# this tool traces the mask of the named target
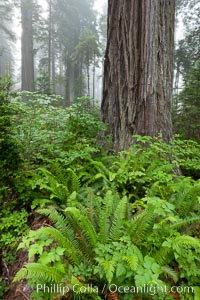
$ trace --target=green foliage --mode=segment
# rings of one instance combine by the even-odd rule
[[[52,94],[51,87],[49,87],[49,76],[47,72],[43,70],[39,70],[39,74],[36,80],[35,85],[35,90],[40,94],[44,94],[48,95]],[[40,63],[41,65],[41,60]],[[41,66],[40,67],[41,69]]]
[[[18,154],[16,138],[13,137],[13,130],[14,130],[11,117],[12,111],[10,95],[10,91],[12,84],[11,79],[6,77],[0,77],[0,134],[1,132],[0,139],[0,188],[2,192],[6,191],[5,185],[9,188],[13,185],[13,178],[14,174],[19,166],[19,156]],[[2,200],[0,195],[0,204],[3,199]],[[1,187],[4,185],[4,188]]]
[[[20,171],[15,179],[16,192],[18,196],[16,205],[26,205],[30,207],[34,199],[43,199],[47,196],[44,192],[41,198],[41,190],[45,190],[44,185],[38,192],[38,187],[43,183],[45,186],[45,179],[47,175],[41,175],[41,170],[36,172],[37,167],[46,166],[53,175],[58,184],[69,185],[63,188],[71,190],[70,184],[75,185],[75,176],[72,181],[74,175],[73,166],[76,169],[81,168],[85,161],[92,158],[97,153],[101,151],[103,142],[102,143],[101,133],[105,127],[101,121],[98,110],[94,107],[89,98],[83,98],[79,99],[69,108],[65,108],[59,105],[60,97],[54,96],[48,96],[25,92],[20,95],[12,99],[12,106],[15,112],[13,119],[15,125],[15,129],[14,133],[21,148],[21,158],[24,164]],[[64,180],[66,175],[68,179],[68,183]],[[59,189],[63,189],[60,185]],[[59,199],[63,198],[59,195]]]
[[[8,291],[8,287],[6,285],[3,281],[2,277],[0,277],[0,296],[3,300],[4,294],[4,293]]]
[[[39,172],[38,177],[32,180],[32,188],[40,187],[39,188],[45,195],[44,191],[47,192],[47,198],[49,195],[49,199],[43,198],[39,198],[34,200],[32,206],[33,209],[39,205],[41,207],[46,204],[54,204],[57,202],[60,206],[61,207],[66,205],[66,201],[67,197],[71,195],[72,192],[80,190],[79,189],[79,180],[77,176],[73,170],[69,168],[68,167],[65,171],[64,169],[61,177],[60,174],[53,175],[50,171],[49,171],[43,168],[39,168],[38,171]],[[56,170],[58,170],[57,167]]]
[[[25,234],[28,229],[27,221],[28,215],[27,211],[24,208],[20,211],[16,211],[12,212],[8,209],[5,209],[0,212],[1,223],[0,224],[0,240],[1,248],[3,252],[3,260],[9,263],[14,260],[15,256],[15,253],[17,245],[21,237]],[[9,248],[9,256],[7,252]]]
[[[200,127],[198,115],[199,115],[199,71],[200,65],[199,61],[200,57],[199,53],[200,19],[200,8],[197,1],[193,0],[190,1],[186,0],[181,0],[176,3],[181,6],[180,16],[182,19],[184,24],[185,30],[183,39],[179,40],[175,52],[175,87],[173,119],[175,133],[179,134],[185,139],[192,139],[198,142],[200,141],[199,131]]]
[[[174,112],[174,122],[175,132],[179,134],[186,139],[191,139],[195,140],[199,142],[200,140],[200,133],[199,135],[200,129],[199,117],[200,111],[200,61],[198,60],[189,70],[184,79],[184,87],[182,91],[176,96],[176,106]]]
[[[176,160],[183,174],[183,175],[192,177],[192,178],[196,179],[200,178],[200,145],[199,143],[192,140],[184,140],[178,139],[178,135],[173,145],[176,156]]]
[[[88,155],[98,150],[93,145],[98,143],[98,131],[101,132],[105,127],[101,122],[97,110],[91,106],[90,99],[88,98],[81,98],[69,108],[65,108],[61,106],[56,106],[57,101],[61,98],[57,96],[48,96],[30,93],[26,92],[12,100],[12,102],[16,109],[15,122],[15,129],[20,143],[23,147],[22,156],[23,160],[33,164],[41,164],[41,162],[47,163],[55,159],[69,164],[74,159]]]
[[[90,98],[78,98],[71,107],[65,108],[60,105],[60,98],[28,93],[12,98],[12,108],[15,113],[10,120],[16,123],[12,136],[18,140],[22,147],[21,158],[23,164],[14,178],[15,190],[13,206],[2,211],[1,242],[5,250],[5,261],[9,259],[8,247],[15,248],[27,225],[28,215],[24,209],[9,216],[11,209],[19,206],[28,210],[38,208],[39,214],[48,219],[47,225],[35,231],[30,231],[19,245],[19,249],[27,248],[29,262],[16,274],[15,281],[26,278],[33,291],[32,295],[33,299],[53,299],[55,294],[50,295],[42,291],[36,292],[36,283],[47,284],[57,283],[69,287],[71,291],[66,295],[75,299],[104,299],[111,283],[128,287],[141,285],[166,286],[169,290],[171,285],[182,286],[186,285],[197,286],[199,281],[199,245],[200,207],[199,203],[200,185],[198,178],[199,174],[199,143],[192,141],[185,141],[177,139],[166,145],[160,138],[135,136],[135,142],[129,150],[114,154],[103,149],[104,142],[102,136],[105,126],[101,123],[99,113]],[[77,282],[79,290],[91,284],[93,288],[92,293],[74,293],[71,289]],[[170,296],[157,292],[155,299],[170,299]],[[121,293],[120,299],[129,299],[130,295]],[[180,170],[191,177],[180,176],[176,170]],[[149,299],[149,293],[141,295],[143,299]],[[186,293],[185,299],[196,299]],[[0,189],[7,191],[7,186],[3,185]],[[195,298],[198,294],[198,289],[195,289]],[[98,293],[94,292],[97,286]]]
[[[127,197],[120,199],[119,194],[107,191],[104,197],[98,196],[89,187],[84,197],[73,191],[67,202],[67,208],[59,212],[53,208],[39,210],[41,214],[48,216],[54,226],[41,228],[34,232],[30,232],[29,237],[25,238],[20,248],[27,246],[30,258],[37,253],[36,263],[28,263],[16,276],[15,281],[26,277],[33,289],[39,279],[49,284],[55,282],[72,284],[72,277],[80,278],[84,285],[90,282],[100,290],[105,283],[107,288],[112,284],[131,286],[131,285],[142,286],[150,284],[162,287],[166,285],[170,289],[171,280],[178,285],[184,285],[186,279],[188,285],[197,285],[199,280],[199,259],[200,243],[197,237],[190,235],[195,233],[191,227],[185,235],[183,229],[187,225],[199,224],[199,217],[194,217],[186,220],[180,213],[179,207],[175,205],[180,196],[178,191],[172,194],[169,202],[157,197],[146,197],[141,199],[143,206],[129,203]],[[45,250],[46,242],[51,246],[50,255],[53,250],[52,259],[46,257]],[[142,212],[132,214],[133,207],[137,207]],[[44,265],[48,267],[53,264],[53,269],[46,273]],[[182,199],[185,204],[189,201],[187,196]],[[190,208],[191,214],[196,211],[195,206]],[[191,195],[193,189],[190,182],[190,191]],[[58,257],[58,264],[53,260]],[[142,295],[146,300],[147,295]]]
[[[87,78],[88,84],[87,82],[88,88],[88,96],[90,93],[90,67],[92,64],[94,69],[97,65],[98,67],[98,61],[101,56],[99,40],[98,42],[98,36],[97,32],[95,32],[89,29],[84,29],[81,34],[79,40],[79,42],[75,48],[75,51],[72,53],[72,57],[73,61],[77,62],[82,61],[82,62],[85,66],[87,70]]]

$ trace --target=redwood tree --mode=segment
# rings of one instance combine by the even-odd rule
[[[104,64],[104,81],[102,107],[103,120],[108,123],[110,131],[113,136],[115,149],[124,149],[130,146],[133,141],[133,135],[137,134],[154,136],[161,135],[165,141],[169,141],[172,137],[171,108],[171,104],[173,73],[174,31],[175,7],[175,0],[108,0],[108,28],[107,45]]]
[[[21,7],[22,29],[22,36],[21,40],[22,46],[21,45],[22,65],[22,90],[33,91],[34,89],[34,64],[33,43],[33,0],[21,0]]]

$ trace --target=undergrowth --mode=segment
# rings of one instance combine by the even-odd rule
[[[200,290],[199,286],[200,248],[199,236],[200,220],[200,183],[199,179],[200,145],[193,141],[185,141],[175,138],[171,144],[166,144],[158,138],[135,136],[135,142],[131,148],[117,154],[112,151],[110,136],[104,137],[105,126],[100,120],[99,112],[88,98],[80,98],[69,108],[59,106],[59,98],[29,93],[11,98],[14,113],[9,117],[13,127],[9,135],[13,141],[17,140],[21,164],[15,172],[9,171],[14,184],[9,189],[9,200],[5,192],[1,194],[1,201],[7,205],[1,213],[2,222],[0,226],[1,238],[1,248],[3,252],[3,261],[5,265],[13,260],[16,247],[27,250],[29,262],[16,274],[14,282],[25,278],[32,290],[31,299],[113,299],[129,299],[133,296],[142,297],[141,299],[175,299],[199,299]],[[44,216],[48,221],[47,225],[36,230],[28,230],[28,221],[34,217]],[[45,285],[50,286],[57,284],[66,288],[61,296],[63,290],[51,292],[41,289]],[[151,291],[132,291],[140,286],[152,287]],[[114,286],[127,287],[127,291],[121,290],[109,290]],[[178,292],[169,293],[172,286],[180,287]],[[185,286],[192,287],[190,291],[184,290]],[[7,185],[3,183],[0,188],[7,189]]]

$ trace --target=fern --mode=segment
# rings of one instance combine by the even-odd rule
[[[141,243],[141,241],[145,240],[149,231],[150,233],[153,228],[154,220],[154,206],[150,204],[148,204],[148,205],[144,211],[140,214],[136,216],[132,221],[131,219],[130,228],[131,226],[130,233],[131,237],[134,243],[137,245]]]
[[[123,259],[128,262],[129,265],[131,270],[135,271],[137,269],[138,263],[139,261],[138,256],[133,254],[134,255],[128,256],[124,256]]]
[[[115,211],[110,230],[109,236],[111,240],[117,240],[121,237],[123,228],[124,228],[124,222],[126,218],[127,212],[127,205],[128,207],[127,201],[127,197],[123,197],[120,201]]]
[[[43,168],[39,168],[39,172],[40,170],[44,176],[45,180],[43,180],[43,182],[40,186],[40,188],[50,192],[51,193],[50,197],[51,199],[56,198],[63,203],[65,203],[68,197],[71,193],[75,191],[77,192],[80,188],[80,184],[79,179],[75,172],[70,168],[68,168],[65,172],[65,183],[63,179],[62,182],[58,182],[58,179],[49,171]]]
[[[200,216],[196,216],[188,218],[187,218],[183,220],[181,220],[175,223],[170,225],[173,228],[177,228],[179,229],[187,225],[191,225],[189,224],[200,222]]]
[[[170,255],[174,252],[173,251],[171,247],[166,247],[162,245],[161,245],[160,249],[154,252],[153,255],[154,258],[158,264],[162,266],[168,263],[168,259],[169,255]]]
[[[184,247],[187,247],[197,249],[200,253],[200,240],[196,238],[194,238],[190,236],[183,235],[181,236],[176,237],[173,241],[173,246],[174,248],[178,247],[179,248],[184,249]]]
[[[65,209],[66,214],[67,213],[71,213],[78,224],[80,224],[83,232],[86,237],[89,244],[88,246],[92,248],[94,248],[97,242],[97,236],[94,228],[88,217],[83,215],[77,208],[73,207],[69,207]]]
[[[67,216],[62,214],[61,212],[58,212],[54,209],[40,209],[39,211],[40,213],[48,216],[53,223],[55,227],[60,233],[64,238],[68,240],[68,243],[72,245],[72,249],[76,249],[75,253],[73,253],[73,255],[77,255],[77,258],[87,261],[91,258],[92,253],[90,247],[88,247],[88,243],[85,237],[82,232],[82,228],[77,223],[72,216],[68,214]],[[66,249],[68,250],[66,251],[70,251],[70,247]]]
[[[190,211],[192,207],[194,211],[194,206],[197,205],[197,198],[200,194],[200,184],[195,184],[194,186],[189,189],[179,203],[179,207],[178,208],[182,216],[183,215],[188,214],[188,211]]]
[[[113,278],[117,262],[114,260],[105,260],[107,261],[103,261],[102,264],[102,265],[104,269],[105,275],[106,273],[106,278],[108,282],[108,283],[112,283],[111,282]]]
[[[80,182],[78,177],[74,171],[70,168],[67,168],[67,172],[69,175],[67,179],[66,178],[68,188],[70,192],[71,193],[75,191],[78,191],[80,187]]]
[[[40,214],[48,216],[49,218],[52,222],[57,230],[70,241],[76,247],[77,245],[74,239],[74,231],[70,223],[65,216],[61,213],[54,209],[41,209],[37,211],[40,213]]]
[[[58,182],[55,176],[49,171],[43,168],[38,169],[40,170],[45,177],[45,181],[48,183],[45,183],[45,182],[40,185],[40,189],[44,189],[50,192],[51,192],[50,198],[52,199],[56,197],[58,199],[62,201],[62,202],[66,200],[70,193],[68,187]]]
[[[165,275],[172,279],[175,283],[178,281],[178,272],[177,272],[173,269],[168,266],[162,266],[161,268],[164,274]]]
[[[91,262],[93,258],[93,248],[90,247],[87,239],[85,235],[84,234],[82,227],[80,223],[77,223],[77,220],[72,216],[74,215],[69,214],[68,217],[67,217],[74,232],[74,235],[78,244],[77,250],[81,255],[81,256],[83,263],[87,264]]]
[[[87,189],[86,187],[86,194],[82,193],[82,202],[85,208],[86,208],[85,210],[87,215],[94,227],[96,232],[98,231],[99,223],[99,215],[102,209],[102,203],[103,201],[101,197],[95,195],[95,194],[92,188],[88,187]]]
[[[104,202],[99,215],[99,231],[98,238],[101,243],[105,243],[108,242],[109,238],[110,224],[111,220],[110,219],[112,215],[113,211],[114,197],[115,197],[111,191],[108,191],[104,199]]]
[[[42,214],[47,215],[54,224],[55,228],[59,231],[61,235],[69,241],[73,248],[71,250],[75,248],[77,254],[73,254],[76,255],[81,256],[81,259],[87,260],[92,257],[91,256],[92,252],[90,247],[88,247],[88,243],[85,237],[82,232],[82,228],[80,226],[72,216],[68,214],[69,215],[64,215],[60,212],[58,212],[54,209],[41,209],[38,211]],[[70,252],[70,248],[69,246],[69,250]]]
[[[106,164],[104,164],[100,161],[90,160],[90,164],[101,174],[104,174],[106,177],[106,175],[109,176],[109,172],[110,172],[105,165]]]
[[[182,217],[185,217],[189,215],[187,214],[193,211],[199,211],[199,208],[198,197],[200,193],[200,184],[198,183],[194,184],[194,183],[191,179],[185,178],[176,184],[176,186],[177,192],[170,197],[169,201],[175,204],[177,213]]]
[[[89,161],[82,170],[79,175],[79,178],[84,182],[84,186],[87,187],[89,186],[96,181],[102,178],[104,183],[109,182],[109,170],[101,161],[97,161],[92,159],[89,159]]]
[[[72,242],[67,238],[57,229],[55,228],[43,227],[37,230],[38,237],[43,234],[45,234],[53,237],[58,244],[60,246],[65,249],[65,251],[67,258],[74,264],[72,265],[77,265],[81,263],[80,253],[78,253],[77,249],[80,249],[77,247],[77,243],[74,236],[73,242]],[[74,245],[75,243],[76,247]]]
[[[18,272],[14,278],[13,282],[19,281],[20,280],[24,278],[31,279],[33,280],[33,278],[35,282],[50,282],[61,283],[63,278],[64,278],[65,274],[60,272],[55,268],[51,267],[49,267],[40,263],[29,263],[25,266],[19,271]]]

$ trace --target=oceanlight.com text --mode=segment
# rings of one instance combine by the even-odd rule
[[[39,292],[58,294],[64,295],[68,293],[83,294],[101,294],[106,292],[124,294],[148,294],[152,296],[158,294],[176,294],[174,293],[183,294],[193,294],[195,289],[191,286],[175,286],[169,287],[165,285],[161,286],[148,284],[150,285],[136,286],[120,286],[113,283],[109,285],[106,284],[101,288],[90,284],[86,285],[78,284],[70,285],[54,284],[47,285],[45,284],[37,284],[36,291]]]

